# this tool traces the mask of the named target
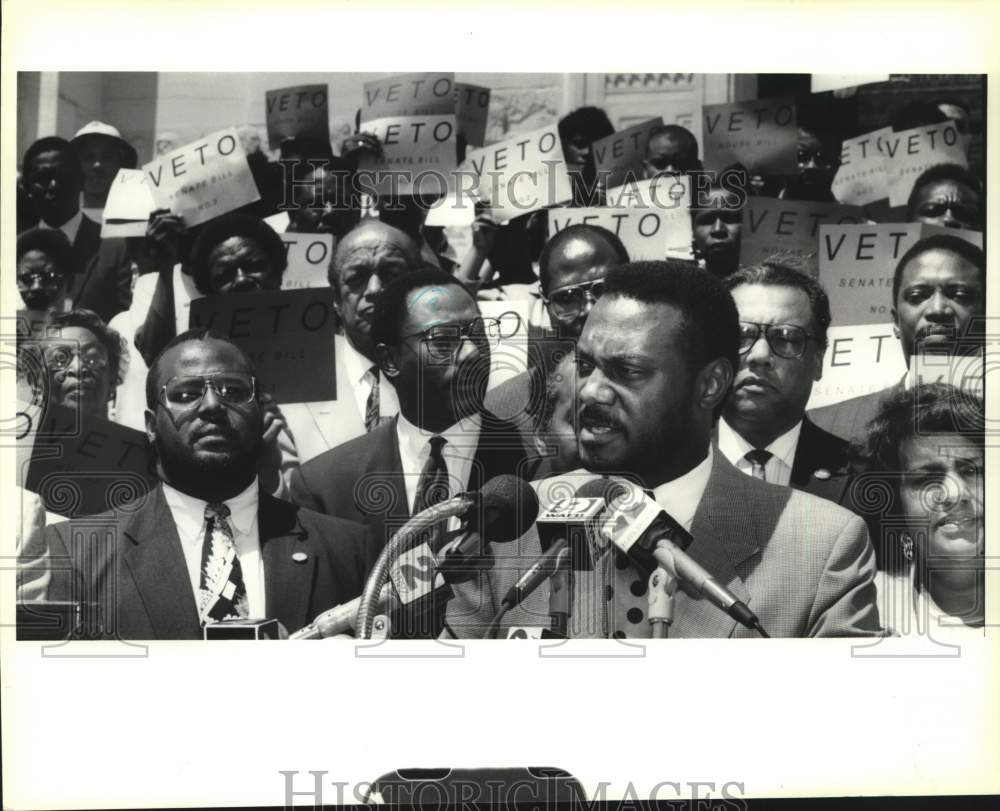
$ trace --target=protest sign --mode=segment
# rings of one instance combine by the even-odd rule
[[[361,113],[362,130],[370,133],[369,122],[379,119],[419,116],[455,115],[456,101],[453,73],[416,73],[394,76],[364,83]]]
[[[286,250],[287,266],[282,278],[282,289],[293,289],[323,287],[329,287],[328,272],[333,253],[333,234],[283,233],[281,238]]]
[[[831,192],[840,203],[860,206],[888,198],[889,194],[883,148],[883,138],[893,135],[891,127],[886,127],[842,142],[840,164],[831,186]]]
[[[907,370],[899,342],[895,337],[891,323],[866,324],[842,326],[835,322],[827,331],[828,346],[824,357],[822,378],[814,383],[807,409],[813,409],[881,390],[899,381]]]
[[[890,74],[811,74],[811,93],[817,93],[860,86],[866,84],[889,81]]]
[[[429,209],[424,224],[430,227],[470,226],[476,217],[475,207],[476,199],[471,196],[462,194],[456,190],[450,192],[432,205]]]
[[[147,184],[157,208],[166,208],[183,217],[185,226],[192,227],[261,199],[235,128],[219,131],[158,157],[143,166]]]
[[[743,211],[743,222],[740,247],[740,265],[757,264],[777,253],[793,254],[815,278],[818,271],[817,253],[820,228],[823,224],[861,223],[866,218],[860,208],[832,203],[819,203],[758,197],[749,197]]]
[[[661,117],[665,125],[675,125],[683,127],[693,133],[700,146],[702,142],[702,123],[701,106],[697,99],[692,97],[671,98],[661,106]]]
[[[95,514],[114,509],[151,491],[159,481],[150,457],[147,438],[144,433],[98,417],[82,414],[76,409],[50,403],[36,435],[24,485],[26,489],[39,494],[46,510],[70,518]]]
[[[952,121],[889,134],[883,137],[885,163],[890,205],[901,206],[906,204],[915,181],[925,170],[937,164],[954,163],[964,167],[968,166],[965,143]]]
[[[549,238],[570,225],[587,224],[600,226],[612,232],[622,240],[631,260],[663,260],[669,251],[676,255],[691,248],[691,231],[690,218],[686,209],[668,209],[646,206],[634,206],[629,208],[591,207],[587,208],[555,208],[550,210],[548,220]]]
[[[359,174],[359,181],[364,184],[371,180],[371,189],[384,194],[445,194],[451,184],[457,156],[455,118],[453,114],[383,118],[369,121],[364,129],[378,137],[383,147],[383,160],[370,168],[370,175],[363,169]]]
[[[461,168],[464,176],[460,180],[461,191],[476,194],[488,205],[495,217],[504,222],[529,212],[570,200],[573,196],[556,124],[551,125],[468,153]]]
[[[718,171],[740,162],[752,173],[767,175],[795,173],[797,166],[798,129],[794,98],[783,97],[703,106],[702,122],[704,162],[707,169]]]
[[[143,170],[123,169],[118,171],[110,188],[103,213],[101,238],[141,237],[145,236],[149,216],[156,207]]]
[[[294,137],[304,137],[330,142],[327,84],[298,86],[266,91],[265,97],[267,134],[270,148],[276,150],[284,139]]]
[[[491,91],[487,88],[455,81],[454,87],[455,93],[455,111],[458,135],[464,137],[467,145],[471,147],[479,147],[484,146],[489,110]]]
[[[219,295],[193,300],[190,309],[190,328],[212,328],[236,343],[256,368],[259,392],[271,394],[280,403],[332,400],[337,397],[334,370],[334,337],[337,321],[329,288],[307,289]]]
[[[664,126],[662,118],[657,117],[633,126],[596,141],[591,146],[598,175],[605,188],[612,188],[622,185],[628,179],[638,180],[644,178],[644,168],[643,163],[650,133],[653,129]]]

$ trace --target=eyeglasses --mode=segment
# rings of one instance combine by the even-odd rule
[[[936,219],[941,218],[950,210],[954,218],[965,223],[978,223],[980,219],[980,212],[976,207],[960,203],[947,201],[928,201],[917,208],[917,216]]]
[[[765,324],[749,322],[740,322],[739,327],[740,334],[739,349],[739,354],[744,355],[748,353],[760,338],[763,333],[770,348],[777,356],[788,359],[800,358],[804,353],[809,339],[816,337],[803,328],[795,325]]]
[[[584,310],[588,302],[592,305],[603,295],[604,279],[598,279],[579,284],[568,286],[552,291],[547,298],[542,298],[553,317],[561,321],[571,321],[577,318]]]
[[[20,289],[29,289],[36,281],[43,287],[56,287],[62,284],[63,278],[63,274],[56,271],[50,271],[40,270],[22,273],[17,275],[17,283]]]
[[[102,370],[109,365],[109,357],[107,352],[103,347],[95,346],[80,347],[64,344],[48,344],[43,347],[42,353],[45,364],[51,371],[61,371],[67,369],[73,361],[73,357],[78,357],[82,365],[92,370]]]
[[[254,398],[256,381],[254,377],[245,373],[224,372],[208,375],[176,376],[170,379],[161,388],[161,398],[168,407],[180,410],[191,408],[202,399],[210,386],[221,401],[230,405],[240,405],[248,403]]]
[[[401,338],[419,338],[427,348],[429,356],[436,360],[451,360],[459,350],[463,340],[467,338],[480,348],[494,349],[499,345],[500,341],[516,333],[520,325],[520,315],[514,311],[509,311],[496,318],[477,318],[464,325],[454,324],[442,324],[419,332],[401,336]]]

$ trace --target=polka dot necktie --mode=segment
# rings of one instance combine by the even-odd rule
[[[199,616],[201,625],[226,619],[247,617],[249,613],[247,595],[241,567],[233,540],[233,532],[228,520],[231,511],[226,504],[206,504],[204,515],[205,523],[201,561],[199,599]]]
[[[751,475],[755,478],[766,481],[765,469],[767,464],[773,456],[770,452],[764,449],[753,449],[745,454],[744,458],[751,463],[752,467]]]

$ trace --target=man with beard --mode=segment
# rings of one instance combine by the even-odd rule
[[[582,464],[590,473],[624,476],[636,483],[663,512],[677,539],[692,538],[686,552],[720,584],[752,609],[770,636],[799,637],[877,634],[873,551],[862,519],[828,501],[744,475],[711,447],[711,432],[731,385],[738,358],[739,328],[735,304],[721,282],[701,268],[668,267],[662,262],[634,262],[611,271],[605,279],[604,293],[587,318],[577,349],[579,449]],[[593,570],[577,571],[569,615],[570,637],[649,637],[646,571],[610,544],[593,549]],[[531,531],[519,541],[519,569],[498,563],[488,574],[489,586],[449,603],[449,622],[467,635],[480,634],[499,607],[494,595],[504,595],[542,550]],[[680,589],[675,595],[670,636],[707,638],[755,635],[707,600]],[[548,614],[549,588],[544,584],[499,626],[535,625]],[[541,502],[575,491],[581,473],[571,473],[564,488],[547,479],[538,485]]]
[[[499,323],[481,317],[474,297],[448,273],[429,269],[401,275],[387,285],[375,304],[370,333],[381,374],[393,384],[399,401],[399,414],[390,421],[305,463],[292,477],[291,494],[298,503],[328,514],[362,521],[370,527],[375,545],[383,547],[394,529],[425,508],[459,492],[478,490],[486,481],[501,473],[527,473],[524,462],[529,453],[516,426],[487,411],[483,405],[491,364],[491,351],[499,343]]]
[[[47,600],[101,600],[105,636],[124,639],[194,639],[202,636],[205,624],[229,618],[273,618],[292,633],[323,611],[361,593],[369,559],[365,529],[355,523],[316,514],[262,493],[255,469],[263,441],[263,417],[257,394],[258,384],[248,360],[234,344],[209,332],[191,330],[172,340],[153,363],[147,379],[146,433],[154,451],[159,486],[140,501],[86,520],[86,527],[71,521],[50,526],[22,552],[22,567],[48,552],[52,576],[44,595]]]
[[[894,273],[892,314],[895,334],[900,343],[908,371],[897,383],[875,392],[816,409],[808,414],[813,422],[828,432],[852,442],[864,442],[866,426],[875,415],[882,401],[914,385],[912,362],[916,355],[932,354],[977,356],[983,353],[982,321],[986,308],[985,255],[981,249],[960,237],[945,233],[931,236],[917,242],[900,259]]]

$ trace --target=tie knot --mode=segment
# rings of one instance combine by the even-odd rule
[[[745,454],[745,458],[754,465],[759,465],[764,468],[773,456],[773,454],[765,449],[753,449]]]
[[[441,436],[434,436],[429,439],[430,453],[431,457],[440,457],[442,448],[446,444],[447,440]]]
[[[379,368],[377,364],[373,364],[368,370],[368,374],[374,382],[379,380]]]
[[[216,518],[224,520],[228,518],[231,512],[228,506],[224,503],[207,503],[205,509],[204,516],[206,520],[212,520]]]

